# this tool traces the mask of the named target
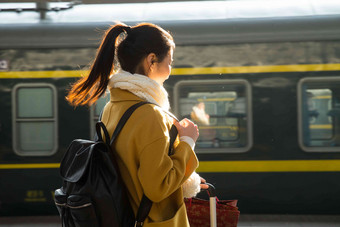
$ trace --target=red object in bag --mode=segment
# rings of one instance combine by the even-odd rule
[[[186,209],[187,207],[187,213],[189,221],[191,227],[210,227],[210,208],[209,201],[201,199],[195,198],[185,199]],[[217,227],[237,227],[237,225],[240,213],[237,207],[237,200],[225,200],[219,201],[217,200],[216,208],[217,220]]]

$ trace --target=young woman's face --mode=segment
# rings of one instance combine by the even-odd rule
[[[164,84],[163,83],[169,76],[170,75],[172,66],[171,65],[173,61],[173,49],[171,48],[169,52],[163,60],[164,61],[158,62],[154,62],[152,68],[153,69],[149,71],[148,77],[154,80],[160,84]]]

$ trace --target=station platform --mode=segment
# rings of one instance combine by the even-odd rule
[[[238,227],[340,227],[340,215],[263,215],[245,214],[241,214],[239,220]],[[58,216],[36,216],[34,217],[0,217],[0,227],[61,227],[60,221]]]

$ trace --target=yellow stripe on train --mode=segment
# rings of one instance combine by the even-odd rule
[[[340,64],[308,64],[302,65],[278,65],[256,66],[243,66],[221,67],[209,67],[187,68],[176,68],[172,69],[172,75],[190,75],[213,74],[228,74],[251,73],[259,73],[282,72],[296,72],[319,71],[336,71],[340,70]],[[88,73],[88,71],[84,70],[75,70],[71,71],[20,71],[0,72],[0,79],[21,78],[54,78],[79,77]]]
[[[60,163],[32,163],[28,164],[0,164],[0,169],[37,169],[54,168],[58,168],[60,167]]]
[[[200,161],[200,165],[196,172],[228,172],[232,173],[237,172],[340,172],[340,160],[259,160],[255,161]],[[29,164],[0,164],[0,169],[40,169],[59,168],[61,164],[57,163],[31,163]]]
[[[57,78],[76,77],[81,77],[82,75],[86,75],[88,71],[82,70],[81,71],[77,70],[72,70],[74,71],[18,71],[4,72],[0,72],[0,79],[8,79],[13,78],[11,79],[28,78]]]
[[[226,67],[222,67],[188,68],[174,68],[172,71],[172,75],[185,75],[206,74],[222,74],[245,73],[256,73],[279,72],[294,72],[317,71],[333,71],[340,70],[340,64],[308,64],[302,65],[281,65],[259,66],[244,66]]]
[[[201,161],[197,172],[336,172],[340,171],[340,160],[274,160],[270,160],[268,161]]]
[[[322,125],[310,125],[309,128],[312,129],[333,129],[333,125],[329,124],[324,124]]]
[[[224,129],[237,130],[240,128],[237,126],[231,126],[225,125],[227,126],[199,126],[200,131],[202,129]],[[309,128],[313,130],[318,129],[325,129],[329,130],[333,129],[333,125],[329,124],[320,124],[316,125],[310,125]]]

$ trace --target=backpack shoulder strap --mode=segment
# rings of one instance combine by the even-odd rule
[[[127,121],[135,110],[139,107],[146,104],[152,104],[149,102],[144,101],[135,104],[130,107],[129,108],[123,115],[118,123],[114,132],[113,133],[112,137],[111,138],[110,145],[111,147],[113,143],[116,138],[126,123]]]

